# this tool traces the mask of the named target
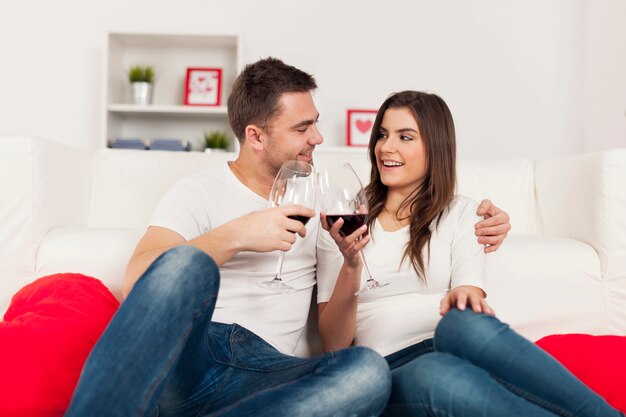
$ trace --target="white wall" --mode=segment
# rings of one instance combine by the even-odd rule
[[[268,2],[252,0],[133,0],[82,1],[78,0],[24,0],[0,5],[0,134],[31,134],[89,149],[103,144],[103,60],[106,31],[241,33],[246,63],[272,54],[315,75],[320,88],[315,97],[321,116],[321,128],[329,145],[345,144],[345,112],[347,108],[377,108],[389,92],[405,89],[423,89],[440,94],[450,105],[457,124],[459,152],[462,157],[537,157],[567,154],[626,145],[626,24],[626,7],[621,0],[505,0],[444,1],[408,0],[367,1],[361,0],[275,0]]]
[[[620,0],[610,1],[589,1],[585,3],[585,36],[584,99],[583,111],[585,150],[595,150],[619,147],[626,147],[626,1]]]

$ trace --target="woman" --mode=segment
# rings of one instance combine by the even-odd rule
[[[341,219],[330,228],[323,215],[321,220],[343,255],[343,262],[333,262],[333,256],[342,257],[328,244],[318,265],[318,293],[320,331],[325,350],[335,350],[355,344],[369,346],[385,356],[392,370],[392,394],[384,415],[507,416],[613,416],[622,415],[585,386],[549,355],[496,319],[483,291],[484,249],[473,237],[476,203],[465,197],[454,195],[456,146],[453,119],[445,102],[436,95],[410,91],[391,95],[381,106],[373,127],[369,150],[372,167],[370,184],[366,188],[370,209],[367,224],[348,236],[341,236]],[[377,280],[391,282],[388,286],[354,297],[361,284],[362,265],[358,253],[362,249]]]

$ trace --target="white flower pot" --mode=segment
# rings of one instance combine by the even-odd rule
[[[148,105],[152,104],[153,94],[153,84],[146,82],[132,82],[131,85],[131,100],[133,104],[138,105]]]

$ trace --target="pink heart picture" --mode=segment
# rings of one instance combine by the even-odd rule
[[[367,120],[359,119],[355,121],[357,129],[362,133],[365,133],[371,128],[373,124],[371,120]]]
[[[348,146],[368,146],[370,138],[370,132],[372,131],[378,111],[377,110],[363,109],[347,109],[347,142]]]

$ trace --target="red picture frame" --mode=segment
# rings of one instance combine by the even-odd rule
[[[347,146],[361,146],[366,147],[369,143],[372,128],[378,111],[377,110],[349,109],[347,112]]]
[[[184,105],[193,106],[219,106],[221,102],[222,82],[222,68],[193,67],[187,68],[184,95]]]

